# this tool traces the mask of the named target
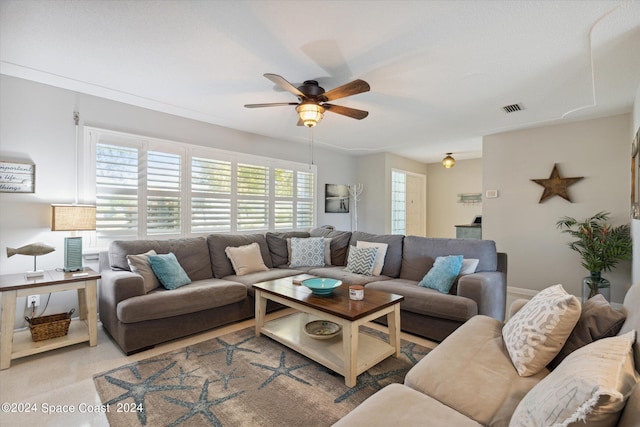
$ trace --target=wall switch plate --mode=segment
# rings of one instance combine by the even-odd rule
[[[37,307],[40,305],[40,295],[31,295],[27,297],[27,306],[30,307],[34,306]]]
[[[498,196],[498,190],[487,190],[485,194],[486,198],[497,198]]]

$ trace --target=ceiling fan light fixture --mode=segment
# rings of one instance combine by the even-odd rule
[[[442,160],[442,163],[443,167],[448,169],[453,167],[455,164],[455,159],[450,155],[453,153],[446,153],[446,157]]]
[[[296,109],[303,124],[308,127],[314,127],[322,120],[325,108],[320,105],[315,103],[303,103],[297,106]]]

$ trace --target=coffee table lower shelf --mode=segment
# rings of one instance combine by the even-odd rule
[[[298,312],[265,323],[260,330],[261,333],[271,338],[343,376],[348,379],[348,373],[345,367],[345,360],[349,357],[344,354],[343,336],[344,329],[337,335],[329,339],[320,339],[312,338],[304,333],[304,327],[308,322],[316,320],[328,320],[306,313]],[[356,375],[361,374],[381,361],[396,353],[396,349],[387,342],[359,331],[358,337],[357,352]]]

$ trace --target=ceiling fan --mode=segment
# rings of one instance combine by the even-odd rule
[[[280,87],[298,97],[299,102],[295,102],[252,104],[246,104],[245,108],[254,108],[295,105],[299,116],[298,126],[303,125],[308,127],[312,127],[322,120],[324,112],[328,111],[359,120],[366,118],[369,115],[367,111],[331,104],[326,102],[369,91],[370,87],[368,83],[359,79],[333,89],[327,92],[314,80],[307,80],[302,85],[297,88],[279,75],[267,73],[264,76]]]

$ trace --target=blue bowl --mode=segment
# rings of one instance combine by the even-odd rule
[[[332,293],[335,288],[339,287],[343,283],[339,280],[328,278],[313,278],[302,281],[302,284],[311,290],[313,294],[318,295],[328,295]]]

